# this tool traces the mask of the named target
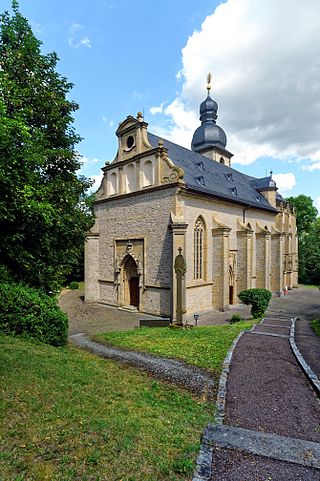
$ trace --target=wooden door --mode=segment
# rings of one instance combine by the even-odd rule
[[[129,281],[130,297],[130,305],[138,308],[139,306],[139,278],[137,277],[131,277]]]

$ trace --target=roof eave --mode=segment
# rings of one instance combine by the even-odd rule
[[[185,190],[191,193],[204,197],[216,198],[223,201],[226,201],[245,206],[248,208],[254,208],[262,210],[265,210],[269,212],[278,213],[278,209],[271,206],[260,205],[236,198],[227,197],[222,195],[218,193],[210,192],[204,192],[200,190],[193,186],[187,184],[180,189]]]

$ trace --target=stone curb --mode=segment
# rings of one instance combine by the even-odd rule
[[[317,443],[289,437],[254,431],[242,428],[227,426],[220,426],[209,424],[206,428],[203,437],[206,444],[213,447],[217,446],[225,448],[240,450],[247,452],[254,455],[315,468],[320,469],[320,443]]]
[[[231,362],[234,350],[242,335],[246,332],[251,332],[255,325],[255,323],[250,330],[241,332],[234,341],[225,358],[222,367],[222,372],[220,378],[216,404],[216,413],[215,420],[217,425],[220,426],[223,424],[225,415],[225,406],[227,382]],[[192,481],[209,481],[212,475],[212,467],[213,447],[208,444],[205,434],[208,427],[208,425],[204,430],[199,454],[197,459],[196,468]]]
[[[304,372],[313,387],[317,393],[318,396],[320,396],[320,381],[315,373],[307,363],[301,354],[296,344],[295,339],[295,325],[297,318],[292,318],[292,322],[290,332],[289,340],[291,348],[300,366]]]

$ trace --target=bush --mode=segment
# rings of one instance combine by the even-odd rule
[[[315,320],[311,321],[311,325],[315,333],[319,336],[320,336],[320,319]]]
[[[22,284],[8,283],[4,282],[0,284],[0,332],[7,334],[30,337],[51,345],[58,346],[65,345],[67,341],[68,321],[66,314],[62,312],[58,306],[55,298],[51,298],[43,292],[26,286]]]
[[[75,290],[79,288],[79,286],[78,282],[74,281],[73,281],[69,284],[69,288],[72,290]]]
[[[232,323],[240,322],[242,319],[240,315],[241,314],[236,313],[235,314],[234,313],[229,321],[229,323],[233,324]]]
[[[268,306],[270,300],[273,294],[268,290],[263,288],[251,288],[253,289],[248,289],[240,292],[238,296],[241,301],[247,305],[251,305],[251,313],[254,318],[262,318]]]

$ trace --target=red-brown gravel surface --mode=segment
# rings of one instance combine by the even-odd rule
[[[226,424],[239,427],[293,437],[311,441],[320,442],[320,406],[318,398],[299,368],[292,353],[287,340],[282,338],[245,333],[240,340],[234,353],[231,371],[229,375],[226,404]]]
[[[300,319],[296,321],[295,341],[300,352],[303,357],[320,380],[320,337],[316,335],[310,325],[309,321]],[[318,318],[320,318],[320,302],[319,305],[319,314]]]
[[[212,468],[213,474],[210,481],[320,481],[320,472],[316,469],[305,467],[299,465],[260,457],[256,456],[240,451],[217,447],[214,451]]]
[[[288,327],[280,326],[274,327],[262,324],[255,326],[255,329],[253,329],[257,332],[268,333],[279,334],[289,336],[290,332],[290,328]]]

